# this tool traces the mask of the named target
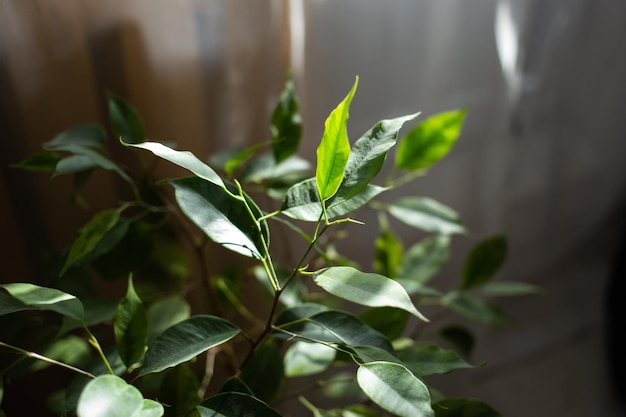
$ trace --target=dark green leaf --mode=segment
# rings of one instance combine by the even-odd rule
[[[114,331],[116,340],[116,344],[120,357],[126,366],[129,367],[141,359],[145,351],[148,332],[148,324],[142,301],[136,293],[133,285],[132,278],[129,278],[127,292],[125,298],[120,301],[114,323]]]
[[[128,143],[139,143],[145,141],[145,132],[143,124],[135,108],[130,104],[120,97],[115,95],[111,92],[107,92],[109,116],[109,122],[114,134]]]
[[[397,278],[397,271],[403,259],[403,244],[386,223],[381,225],[381,232],[375,242],[374,268],[377,273],[392,278]]]
[[[469,355],[471,352],[475,344],[474,337],[470,331],[463,327],[458,325],[450,325],[445,327],[440,330],[440,336],[445,340],[453,345],[458,349],[465,355]]]
[[[148,319],[149,327],[148,341],[150,342],[162,333],[168,328],[180,322],[189,318],[191,309],[187,301],[180,296],[176,295],[172,295],[158,300],[154,302],[147,308],[146,313]]]
[[[447,398],[433,404],[433,408],[436,417],[502,417],[504,416],[488,405],[482,402],[476,400],[464,398]]]
[[[337,191],[344,177],[344,172],[350,153],[350,145],[346,126],[348,118],[350,104],[356,90],[358,83],[358,76],[351,90],[341,103],[333,110],[326,120],[324,132],[320,144],[317,149],[316,184],[321,201],[325,201],[334,195]]]
[[[441,300],[441,304],[460,315],[477,322],[490,325],[505,325],[510,324],[510,320],[500,310],[466,291],[458,290],[446,294]]]
[[[236,392],[246,394],[253,396],[252,390],[238,377],[235,376],[228,379],[224,385],[220,389],[219,393]]]
[[[330,267],[317,272],[313,276],[316,283],[330,293],[336,296],[352,302],[371,307],[395,307],[409,312],[422,320],[428,321],[415,307],[402,285],[387,277],[371,273],[365,273],[351,267]]]
[[[275,325],[279,326],[298,321],[312,316],[318,313],[331,310],[326,306],[321,304],[309,303],[300,303],[289,307],[280,312],[275,322]]]
[[[362,390],[367,394],[369,398],[384,409],[401,417],[435,417],[430,402],[430,395],[427,386],[403,366],[395,363],[387,362],[369,362],[361,365],[357,372],[357,380]]]
[[[404,137],[400,141],[396,155],[396,166],[401,169],[408,170],[419,170],[428,168],[446,156],[455,143],[460,134],[463,122],[466,114],[465,110],[452,111],[440,113],[429,118],[415,127]]]
[[[28,310],[42,310],[53,311],[66,316],[82,321],[83,317],[83,306],[80,300],[73,296],[64,292],[51,288],[42,287],[27,283],[12,283],[0,285],[4,291],[0,290],[0,316],[14,312]]]
[[[283,362],[274,339],[267,339],[260,347],[256,349],[250,361],[242,371],[240,377],[245,384],[251,389],[255,396],[263,401],[268,402],[274,399],[280,388],[284,379]]]
[[[30,171],[54,172],[57,164],[63,157],[62,155],[54,152],[39,152],[41,153],[36,153],[28,157],[22,161],[18,163],[10,165],[11,167],[24,169]]]
[[[85,326],[90,327],[113,319],[116,315],[118,304],[118,300],[111,298],[92,298],[83,301],[84,315],[83,322]],[[64,334],[74,329],[82,327],[81,321],[66,316],[64,319],[62,328],[59,332],[59,334]]]
[[[318,221],[322,215],[322,209],[314,179],[307,179],[291,187],[285,196],[281,210],[283,214],[295,219],[306,221]],[[361,193],[349,199],[344,198],[344,192],[348,192],[348,189],[343,188],[325,203],[327,208],[327,214],[329,219],[345,216],[361,207],[383,192],[388,189],[373,185],[368,185]]]
[[[262,215],[260,211],[248,197],[246,201],[229,193],[225,189],[214,184],[196,177],[192,177],[172,181],[175,191],[176,199],[182,211],[210,238],[215,242],[229,249],[246,256],[262,259],[267,256],[266,246],[270,240],[266,222],[259,222],[251,217],[249,210],[251,210],[257,219]]]
[[[542,288],[525,282],[503,281],[501,282],[489,282],[482,287],[482,293],[487,296],[494,297],[522,296],[523,295],[538,294],[542,293]]]
[[[407,368],[420,377],[433,374],[444,374],[460,368],[472,368],[473,366],[460,358],[454,351],[443,349],[434,345],[422,346],[417,345],[401,350],[398,354],[399,359],[404,363]]]
[[[391,204],[388,209],[389,213],[399,220],[408,225],[430,233],[447,234],[464,233],[465,229],[461,223],[460,219],[457,213],[450,208],[432,199],[425,197],[404,197]]]
[[[97,214],[80,230],[71,247],[68,256],[60,273],[61,276],[66,272],[68,268],[85,256],[92,252],[107,233],[116,225],[120,218],[118,210],[107,210]]]
[[[402,263],[399,269],[398,276],[420,284],[425,284],[430,281],[448,259],[449,255],[450,238],[446,235],[439,235],[431,237],[427,237],[409,249],[406,253]]]
[[[484,240],[475,245],[470,252],[465,261],[463,279],[463,288],[466,289],[484,284],[490,281],[503,264],[507,255],[507,242],[506,237],[502,235],[498,235]]]
[[[390,340],[394,340],[401,336],[404,330],[410,316],[408,312],[397,308],[388,307],[370,308],[359,316],[359,317],[364,323],[383,334]]]
[[[331,364],[334,361],[337,351],[323,344],[298,341],[291,345],[285,354],[284,361],[285,375],[288,377],[296,377],[308,375],[313,375],[325,371]]]
[[[184,363],[167,372],[161,385],[159,393],[159,400],[165,405],[165,417],[172,417],[185,416],[199,404],[200,400],[198,396],[199,384],[197,377]]]
[[[272,141],[272,149],[275,161],[279,163],[285,160],[296,152],[299,146],[302,132],[302,123],[301,118],[298,112],[298,103],[294,91],[294,87],[292,79],[288,78],[272,115],[271,121]]]
[[[82,258],[79,263],[86,261],[92,261],[112,251],[125,237],[130,227],[131,223],[129,220],[123,218],[119,218],[115,226],[108,231],[89,254]]]
[[[226,392],[211,397],[204,401],[196,408],[200,413],[201,417],[281,417],[278,413],[260,400],[246,394],[235,392]]]
[[[84,124],[72,128],[56,136],[43,146],[47,149],[63,149],[65,146],[72,145],[89,148],[101,148],[104,144],[106,137],[106,132],[100,125]]]
[[[198,315],[171,326],[150,344],[144,358],[144,365],[140,375],[161,371],[187,361],[213,347],[228,341],[240,332],[239,328],[227,321],[218,317],[203,315]]]

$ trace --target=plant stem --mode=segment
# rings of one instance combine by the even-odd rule
[[[88,372],[65,363],[44,356],[34,352],[28,351],[12,345],[0,341],[0,346],[2,346],[16,351],[27,357],[33,358],[39,360],[55,365],[62,367],[92,379],[96,379],[96,376]]]
[[[98,341],[85,324],[83,322],[83,327],[86,331],[89,336],[89,343],[96,349],[104,363],[108,371],[111,375],[115,375],[115,374],[112,368],[101,347]]]

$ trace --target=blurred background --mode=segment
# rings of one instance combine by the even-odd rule
[[[465,106],[471,109],[461,138],[453,152],[409,192],[436,198],[459,211],[475,239],[504,231],[509,235],[510,257],[500,278],[530,282],[545,288],[545,295],[511,300],[504,307],[517,323],[512,329],[479,329],[473,363],[489,362],[483,369],[459,372],[435,382],[444,393],[483,399],[507,416],[624,416],[618,390],[625,371],[619,337],[624,330],[624,272],[619,241],[624,233],[626,185],[626,2],[618,0],[275,0],[0,0],[0,178],[1,282],[28,281],[42,284],[41,254],[46,249],[67,247],[75,231],[100,209],[112,206],[120,197],[120,185],[107,175],[95,176],[83,194],[92,206],[82,211],[69,201],[70,180],[14,170],[8,166],[41,149],[41,144],[78,123],[106,121],[105,88],[133,102],[143,118],[149,140],[172,141],[202,157],[236,144],[251,144],[270,139],[269,119],[288,70],[292,70],[304,122],[304,156],[312,160],[328,114],[344,96],[358,74],[359,88],[351,106],[350,135],[353,140],[381,119],[422,111],[424,115]],[[457,243],[458,257],[447,272],[458,275],[467,243]],[[110,152],[122,162],[129,153],[112,143]],[[351,255],[368,257],[369,248],[350,247]]]

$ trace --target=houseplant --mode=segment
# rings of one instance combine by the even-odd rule
[[[478,242],[468,254],[457,288],[443,292],[431,283],[449,256],[451,238],[467,231],[453,209],[427,197],[406,196],[389,202],[383,199],[387,192],[415,180],[451,150],[461,131],[466,110],[449,111],[429,117],[398,138],[401,127],[419,116],[415,114],[378,122],[351,145],[347,133],[348,111],[359,80],[329,116],[317,150],[314,176],[308,173],[310,163],[297,156],[302,127],[292,81],[288,80],[271,118],[272,141],[243,149],[232,149],[213,156],[207,164],[190,152],[146,140],[142,123],[135,109],[118,96],[108,93],[110,128],[121,144],[138,153],[143,163],[138,171],[123,168],[108,157],[103,127],[84,124],[60,134],[44,145],[44,151],[16,164],[20,168],[75,176],[75,201],[82,202],[79,191],[93,170],[109,170],[128,184],[130,199],[94,215],[77,233],[67,251],[60,255],[49,287],[17,282],[0,286],[0,315],[11,314],[22,321],[37,316],[63,318],[37,342],[40,351],[0,339],[2,351],[18,353],[21,357],[1,373],[6,380],[15,372],[38,372],[28,358],[66,368],[77,376],[59,395],[58,411],[66,416],[280,416],[299,406],[315,416],[498,416],[497,412],[481,401],[446,397],[426,385],[425,376],[474,367],[461,357],[471,349],[471,334],[460,326],[450,326],[433,333],[455,346],[457,351],[440,347],[420,334],[429,321],[422,308],[429,304],[434,315],[445,310],[488,325],[506,324],[507,318],[487,301],[491,296],[527,294],[536,288],[520,283],[492,281],[506,257],[506,237],[497,235]],[[336,239],[364,227],[356,210],[377,210],[379,222],[372,265],[360,265],[337,252]],[[81,287],[85,281],[107,282],[125,279],[126,295],[112,303]],[[406,249],[391,227],[396,223],[423,231],[424,237]],[[155,180],[154,165],[162,160],[184,169],[188,177]],[[213,274],[208,267],[215,253],[236,252],[238,261]],[[206,303],[191,307],[183,295],[201,290]],[[383,169],[388,153],[394,151],[394,165]],[[198,271],[188,273],[194,261]]]

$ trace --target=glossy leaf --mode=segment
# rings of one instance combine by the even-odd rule
[[[247,203],[229,193],[223,188],[196,177],[170,181],[175,189],[176,199],[182,211],[191,220],[213,241],[227,248],[243,255],[260,259],[265,258],[267,254],[264,242],[269,242],[269,235],[266,223],[262,222],[257,227],[257,220],[251,218],[248,206],[257,218],[261,217],[261,212],[249,198]]]
[[[144,404],[144,400],[142,395],[138,389],[133,386],[126,383],[123,379],[113,375],[104,375],[98,377],[87,384],[81,394],[78,402],[77,411],[78,417],[142,417],[163,416],[163,408],[155,405],[154,402]]]
[[[446,294],[441,300],[441,304],[460,315],[477,322],[490,325],[505,325],[510,324],[510,320],[500,310],[466,291],[458,290]]]
[[[480,401],[464,398],[446,398],[433,404],[433,408],[436,417],[462,417],[466,416],[485,417],[502,417],[504,416],[488,405]]]
[[[272,147],[273,155],[276,162],[279,163],[293,155],[298,149],[302,133],[302,121],[298,111],[298,103],[295,94],[293,80],[288,78],[271,117]]]
[[[417,345],[401,350],[397,355],[407,368],[420,377],[433,374],[444,374],[460,368],[472,368],[473,366],[462,359],[453,351],[444,349],[434,345],[422,346]]]
[[[330,267],[314,274],[314,279],[317,284],[333,295],[358,304],[373,307],[395,307],[409,312],[424,321],[428,321],[415,307],[402,285],[387,277],[372,273],[365,273],[351,267]]]
[[[240,378],[254,394],[255,396],[263,401],[269,402],[275,397],[282,385],[284,379],[283,360],[274,339],[267,339],[264,343],[255,350],[251,359],[241,373]]]
[[[395,356],[384,350],[380,349],[376,347],[368,346],[351,346],[350,348],[364,363],[375,362],[389,362],[401,364],[403,363]]]
[[[187,365],[182,364],[167,372],[159,390],[159,400],[166,405],[165,410],[165,417],[170,417],[185,416],[199,404],[200,400],[198,396],[198,392],[200,385],[196,376]]]
[[[349,114],[349,107],[357,87],[358,83],[358,76],[351,90],[341,103],[333,110],[326,120],[324,132],[320,144],[317,149],[316,183],[318,192],[321,200],[325,201],[334,195],[337,191],[344,177],[344,172],[350,153],[350,145],[346,126]]]
[[[148,324],[142,301],[137,294],[133,285],[132,278],[129,278],[126,296],[119,303],[114,322],[114,332],[116,340],[116,344],[120,357],[126,366],[129,367],[139,361],[143,355],[145,351],[148,332]]]
[[[111,92],[107,92],[109,116],[109,123],[116,136],[128,143],[139,143],[145,141],[145,130],[142,122],[135,108],[130,104],[120,97],[115,95]]]
[[[307,179],[291,187],[285,196],[281,210],[282,213],[294,219],[305,221],[318,221],[321,217],[323,213],[319,196],[317,192],[314,179]],[[360,208],[383,192],[387,190],[387,188],[372,185],[368,185],[361,193],[349,199],[344,198],[344,194],[348,189],[343,188],[326,202],[327,214],[329,219],[341,217],[346,215]]]
[[[60,273],[61,276],[66,272],[68,268],[94,250],[107,233],[116,225],[120,218],[118,210],[107,210],[97,214],[82,228],[72,244],[68,256]]]
[[[420,170],[428,168],[447,155],[450,150],[456,142],[461,130],[466,113],[465,109],[447,112],[439,113],[427,119],[415,127],[404,137],[400,141],[396,155],[396,166],[401,169],[408,170]]]
[[[168,328],[176,324],[189,318],[191,309],[190,306],[185,299],[177,295],[172,295],[155,301],[147,308],[146,313],[149,325],[148,341],[150,342]]]
[[[465,229],[463,226],[457,213],[450,208],[432,199],[425,197],[404,197],[391,204],[388,209],[389,213],[402,222],[408,225],[430,233],[447,234],[464,233]]]
[[[526,282],[506,281],[502,281],[498,282],[489,282],[482,287],[482,293],[487,296],[494,297],[522,296],[525,295],[538,294],[542,293],[542,289],[535,285]]]
[[[150,151],[155,155],[190,171],[197,176],[210,182],[220,187],[225,187],[224,183],[217,173],[210,167],[199,159],[192,153],[188,151],[181,151],[175,150],[163,144],[156,142],[130,143],[122,141],[123,145],[144,149]]]
[[[403,124],[415,118],[419,114],[415,114],[388,120],[384,120],[379,122],[354,143],[349,156],[345,169],[344,177],[342,182],[340,188],[344,189],[343,198],[348,199],[362,192],[369,183],[380,171],[387,156],[388,151],[395,145],[399,131]]]
[[[41,310],[52,311],[77,320],[82,321],[83,317],[83,306],[80,300],[72,295],[66,293],[52,288],[43,287],[27,283],[12,283],[0,285],[0,296],[0,316],[14,312],[28,310]]]
[[[239,328],[227,321],[218,317],[205,315],[197,315],[170,327],[152,342],[145,353],[144,362],[140,375],[159,372],[167,368],[172,367],[189,360],[209,349],[228,341],[240,332]]]
[[[484,240],[475,245],[470,252],[465,261],[463,279],[463,289],[472,288],[486,283],[491,280],[504,263],[507,255],[507,241],[505,236],[499,235]]]
[[[357,380],[359,385],[369,398],[385,410],[402,417],[435,417],[430,402],[430,395],[427,386],[403,366],[395,363],[387,362],[369,362],[361,365],[357,372]]]
[[[336,355],[336,351],[328,346],[322,344],[297,341],[290,346],[286,352],[284,358],[284,368],[286,377],[295,377],[309,375],[313,375],[322,372],[328,368],[334,360]]]
[[[45,143],[44,147],[47,149],[61,149],[69,145],[90,148],[101,148],[104,144],[106,137],[106,132],[101,126],[92,124],[83,124],[72,128],[57,135],[50,141]]]
[[[406,253],[402,263],[399,269],[398,276],[420,284],[427,284],[441,268],[449,257],[450,238],[446,235],[438,235],[431,237],[427,237],[409,249]]]
[[[197,408],[200,413],[201,417],[281,417],[278,413],[262,401],[250,395],[237,392],[221,393],[209,398],[201,403]]]
[[[20,162],[15,164],[12,164],[11,167],[18,168],[30,171],[50,172],[54,172],[57,164],[63,157],[62,155],[55,152],[40,152],[29,156]]]

